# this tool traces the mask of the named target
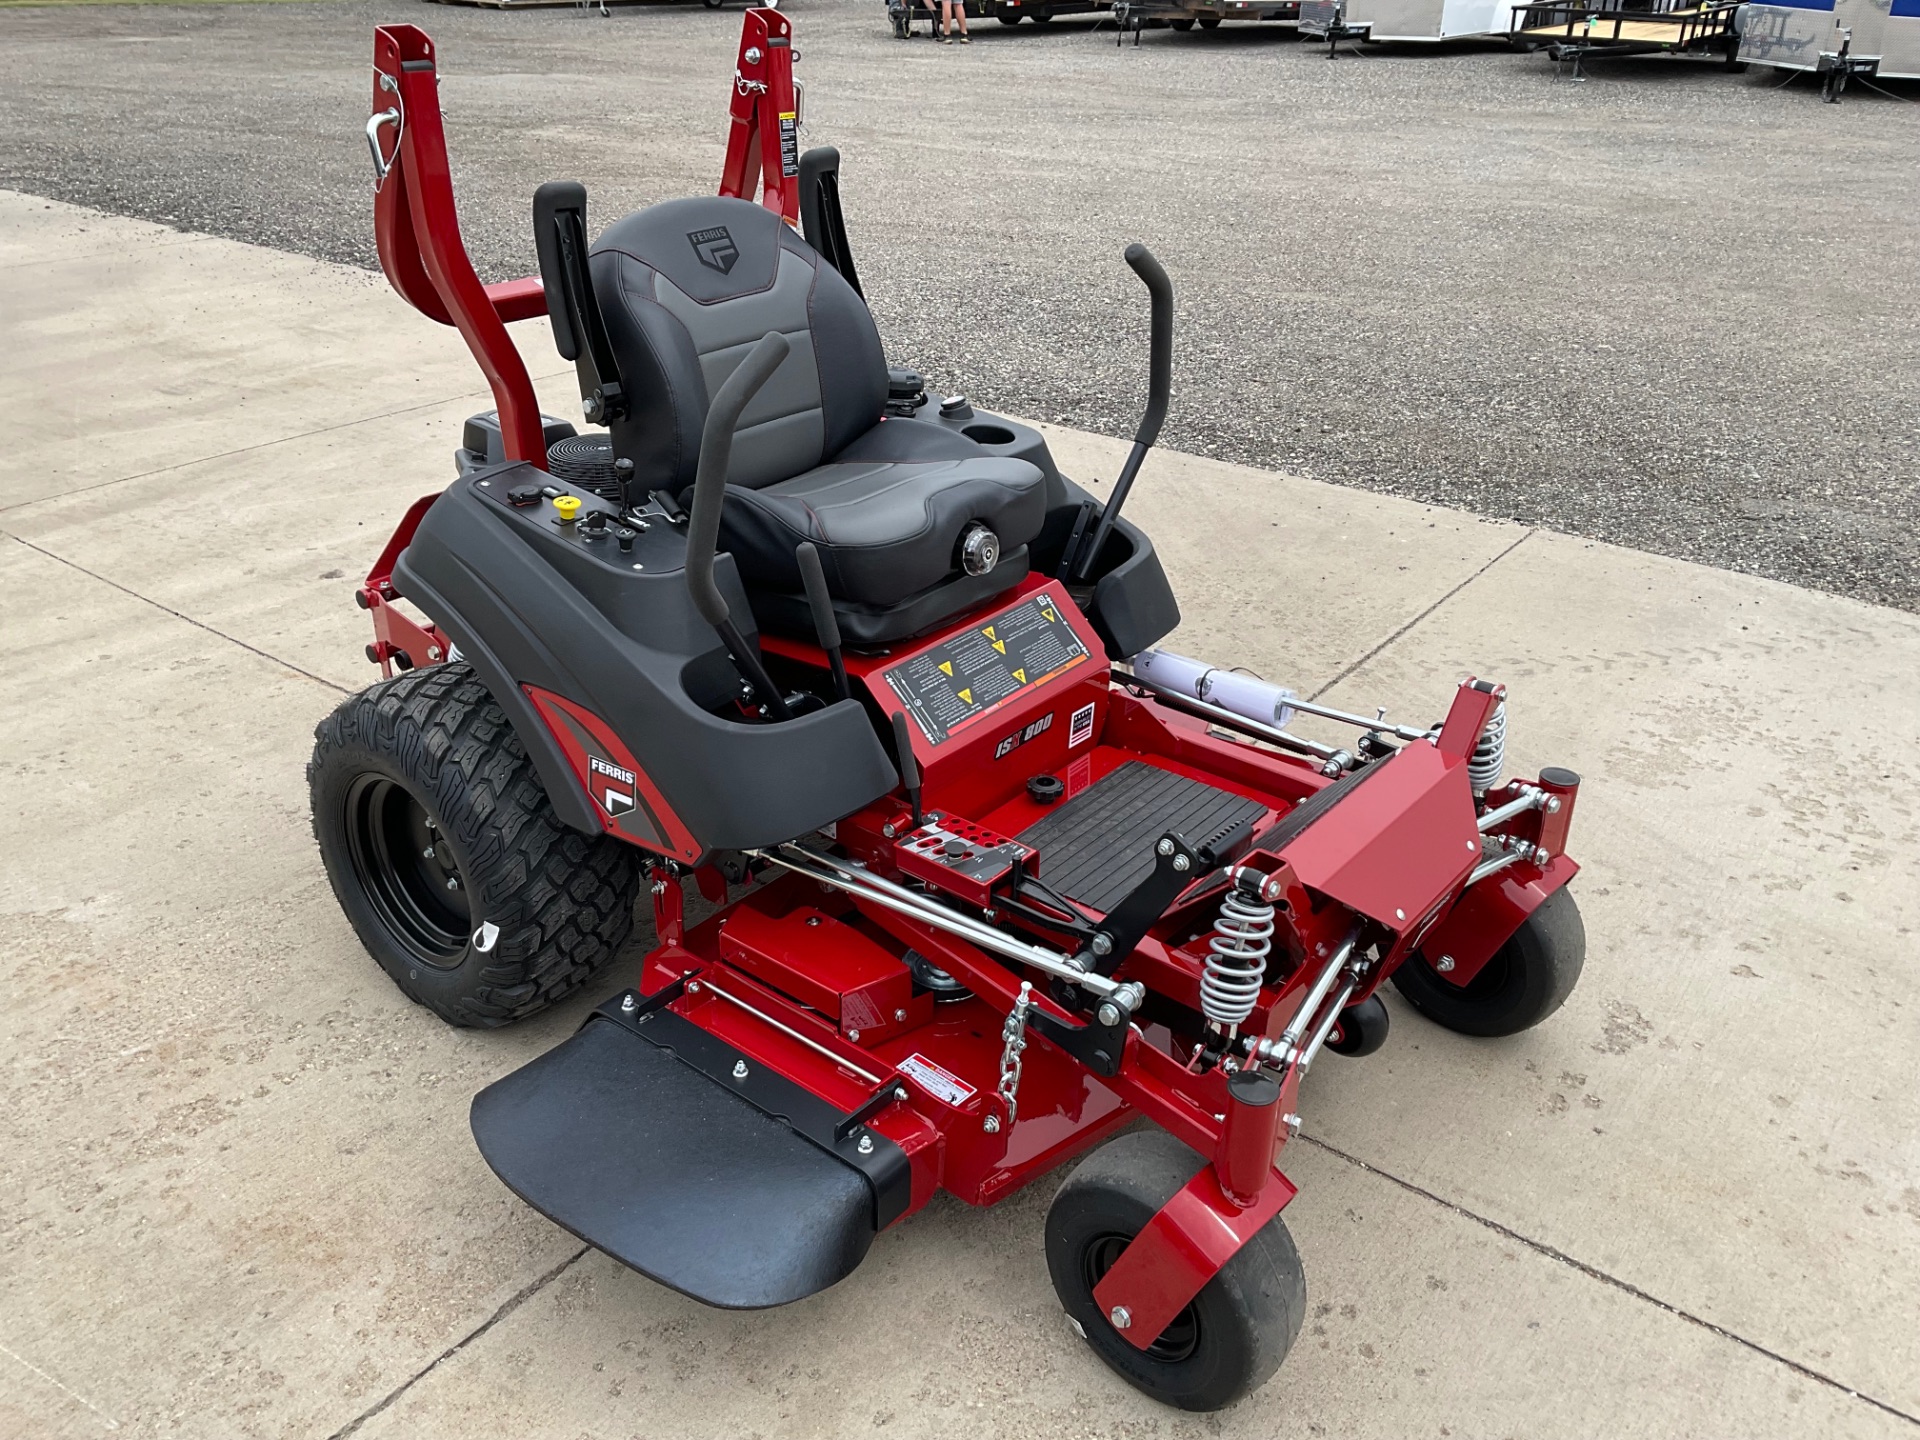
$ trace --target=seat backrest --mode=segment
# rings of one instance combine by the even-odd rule
[[[746,200],[700,197],[664,202],[609,225],[592,248],[589,267],[631,409],[610,427],[615,454],[634,460],[640,485],[677,491],[692,483],[710,397],[764,333],[776,330],[790,341],[790,355],[744,411],[733,447],[728,481],[756,489],[813,468],[880,421],[886,399],[887,375],[883,351],[867,306],[839,274],[775,214]]]

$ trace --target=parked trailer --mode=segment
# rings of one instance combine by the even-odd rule
[[[1302,8],[1300,0],[1117,0],[1112,9],[1118,29],[1117,43],[1121,43],[1130,32],[1137,46],[1141,30],[1153,24],[1164,24],[1177,31],[1190,31],[1197,26],[1205,31],[1215,29],[1224,21],[1298,23]]]
[[[1301,34],[1328,42],[1328,54],[1333,55],[1340,41],[1430,42],[1505,33],[1509,0],[1305,0],[1301,7]]]
[[[1025,18],[1036,24],[1047,24],[1057,15],[1091,13],[1108,9],[1107,0],[964,0],[962,7],[969,20],[996,19],[1001,25],[1014,26]],[[911,38],[916,20],[923,18],[928,21],[930,35],[937,39],[940,31],[939,0],[887,0],[886,9],[889,24],[896,39]]]
[[[1828,102],[1837,101],[1851,76],[1920,79],[1920,0],[1798,0],[1794,3],[1744,5],[1740,18],[1739,59],[1785,70],[1811,72],[1823,76],[1823,93]]]
[[[1736,19],[1738,3],[1690,3],[1686,0],[1655,0],[1652,8],[1609,8],[1557,1],[1514,6],[1510,39],[1518,47],[1530,50],[1544,48],[1556,62],[1572,61],[1574,79],[1581,79],[1581,62],[1591,57],[1657,54],[1718,54],[1729,68],[1738,68]]]

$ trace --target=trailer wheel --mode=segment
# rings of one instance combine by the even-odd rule
[[[590,838],[561,824],[512,725],[467,665],[450,663],[410,672],[351,696],[318,726],[309,777],[314,833],[335,895],[366,948],[407,996],[455,1026],[494,1027],[529,1016],[582,987],[629,937],[639,878],[632,848],[608,837]]]
[[[1051,11],[1043,10],[1038,10],[1031,13],[1028,18],[1036,25],[1050,23],[1054,17]]]
[[[1203,30],[1213,30],[1218,28],[1222,20],[1222,16],[1211,14],[1196,17],[1199,27]]]
[[[1559,1009],[1574,989],[1582,970],[1585,951],[1584,925],[1573,897],[1564,887],[1548,897],[1465,986],[1453,984],[1420,954],[1411,955],[1392,976],[1395,986],[1417,1011],[1443,1027],[1475,1038],[1514,1035],[1541,1023]]]
[[[1173,19],[1168,22],[1170,28],[1178,32],[1192,31],[1195,22],[1190,16],[1188,18]]]
[[[1048,1213],[1045,1230],[1047,1258],[1055,1289],[1074,1327],[1112,1370],[1155,1400],[1191,1411],[1218,1410],[1262,1384],[1275,1372],[1297,1336],[1305,1313],[1305,1281],[1298,1253],[1281,1219],[1277,1216],[1248,1241],[1144,1352],[1128,1342],[1094,1300],[1091,1292],[1146,1223],[1202,1168],[1202,1158],[1163,1131],[1141,1131],[1119,1137],[1091,1154],[1062,1186]]]
[[[1020,14],[1000,14],[995,17],[1000,24],[1010,27],[1017,26],[1021,18]]]

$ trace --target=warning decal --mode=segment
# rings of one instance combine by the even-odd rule
[[[1027,687],[1041,684],[1092,659],[1086,647],[1045,591],[884,671],[886,680],[931,744],[941,744],[959,727],[998,708]]]
[[[952,1107],[957,1107],[977,1093],[976,1089],[948,1071],[916,1052],[900,1061],[897,1069],[935,1098]]]

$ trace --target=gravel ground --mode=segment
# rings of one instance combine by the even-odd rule
[[[996,408],[1114,434],[1130,433],[1143,388],[1145,296],[1118,258],[1127,240],[1146,240],[1172,271],[1180,298],[1175,401],[1165,445],[1434,501],[1920,611],[1917,175],[1920,87],[1823,106],[1810,84],[1698,62],[1605,61],[1585,85],[1556,80],[1549,60],[1483,47],[1326,57],[1273,28],[1149,34],[1137,50],[1082,21],[1010,30],[982,22],[969,49],[889,39],[878,0],[795,0],[810,143],[837,143],[855,252],[891,355]],[[404,17],[434,34],[469,247],[488,279],[533,269],[527,205],[537,182],[570,175],[588,181],[597,219],[715,183],[725,135],[721,112],[740,14],[687,7],[516,13],[338,0],[318,4],[10,10],[0,28],[0,185],[370,267],[365,123],[370,23]]]

